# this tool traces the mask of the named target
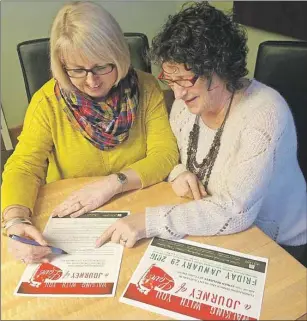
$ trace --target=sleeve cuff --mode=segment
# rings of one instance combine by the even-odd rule
[[[33,213],[34,208],[37,196],[40,185],[28,178],[28,181],[26,181],[27,177],[25,176],[16,176],[12,175],[7,177],[5,181],[2,185],[1,213],[3,214],[4,210],[8,207],[14,205],[19,205],[27,208]],[[26,190],[21,186],[27,186]],[[15,185],[19,180],[20,184]]]
[[[171,172],[168,177],[168,182],[172,182],[182,173],[188,170],[186,168],[183,164],[179,164],[175,166]]]
[[[145,213],[146,221],[146,238],[150,238],[161,234],[161,227],[160,210],[159,212],[160,207],[154,207],[150,208],[146,208],[146,215]]]
[[[185,234],[178,233],[174,227],[171,218],[167,219],[167,215],[177,207],[176,205],[168,205],[156,207],[146,208],[146,237],[149,238],[157,236],[168,239],[179,239],[185,236]]]

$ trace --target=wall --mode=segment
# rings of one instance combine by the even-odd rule
[[[258,29],[246,26],[245,27],[247,32],[248,38],[247,44],[249,49],[247,61],[247,68],[249,71],[248,77],[252,78],[254,74],[255,65],[256,61],[258,47],[260,43],[265,41],[272,40],[297,40],[292,38],[278,34],[274,33],[267,32],[263,30]],[[233,6],[233,1],[214,1],[210,3],[220,10],[227,11],[232,10]]]
[[[10,128],[18,126],[23,122],[23,118],[27,107],[27,102],[22,75],[16,49],[18,43],[26,40],[45,37],[49,37],[49,31],[52,21],[58,10],[66,1],[13,1],[5,0],[1,2],[1,99],[2,105],[8,126]],[[148,36],[150,43],[152,38],[166,20],[168,15],[178,11],[185,1],[155,1],[143,0],[141,1],[129,0],[124,1],[114,0],[112,1],[95,1],[101,3],[117,20],[121,26],[124,32],[143,32]],[[253,76],[258,46],[262,42],[268,40],[292,40],[292,39],[281,35],[269,33],[253,28],[247,27],[249,52],[247,64],[249,71],[249,77]],[[233,1],[217,1],[211,3],[219,9],[228,11],[232,9]],[[157,68],[153,67],[153,73],[157,75]]]
[[[57,12],[62,5],[68,1],[14,1],[6,0],[1,2],[1,99],[2,105],[8,126],[10,128],[18,126],[23,122],[24,115],[28,104],[27,100],[20,66],[16,49],[18,43],[27,40],[45,37],[49,37],[49,32],[51,24]],[[123,1],[114,0],[112,1],[95,1],[100,3],[114,16],[121,26],[124,32],[143,32],[148,36],[150,43],[152,38],[162,25],[170,14],[175,12],[182,2],[178,1],[134,1],[129,0]],[[153,68],[153,74],[157,73],[156,68]]]
[[[272,40],[298,40],[293,38],[292,38],[278,34],[268,32],[250,27],[246,27],[248,35],[248,40],[247,44],[249,49],[247,63],[247,67],[249,71],[249,73],[248,77],[253,77],[255,66],[257,54],[258,47],[260,43],[265,41]]]

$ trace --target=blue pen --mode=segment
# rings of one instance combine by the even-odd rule
[[[17,235],[11,234],[8,236],[13,239],[22,243],[23,243],[36,246],[42,246],[37,242],[33,240],[26,238],[21,237]],[[68,254],[67,252],[59,248],[54,247],[52,246],[48,246],[52,251],[53,254]]]

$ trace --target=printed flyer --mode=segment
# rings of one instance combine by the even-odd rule
[[[267,258],[253,256],[217,247],[207,245],[186,240],[176,241],[154,238],[146,251],[119,301],[128,304],[177,319],[192,320],[259,320],[268,263]]]
[[[50,245],[60,248],[69,254],[55,255],[49,263],[29,264],[22,275],[21,280],[15,291],[15,295],[34,296],[49,296],[110,297],[114,296],[116,289],[123,251],[123,246],[119,244],[108,243],[99,248],[95,248],[95,240],[115,221],[120,218],[127,216],[130,212],[124,211],[109,212],[95,211],[81,216],[77,218],[66,217],[58,218],[50,218],[47,224],[43,235]]]

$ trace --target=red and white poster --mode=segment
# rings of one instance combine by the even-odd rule
[[[267,258],[258,257],[186,240],[176,241],[154,238],[147,249],[131,279],[120,299],[121,302],[181,320],[259,320],[263,295],[268,262]]]
[[[38,264],[28,264],[15,291],[15,295],[34,296],[49,296],[110,297],[114,296],[115,294],[123,251],[123,246],[119,244],[108,243],[99,248],[95,248],[95,241],[103,232],[108,227],[116,220],[129,214],[129,212],[108,212],[98,211],[89,213],[77,218],[64,217],[60,218],[50,218],[47,224],[43,235],[50,245],[60,248],[69,254],[53,255],[50,262]]]

